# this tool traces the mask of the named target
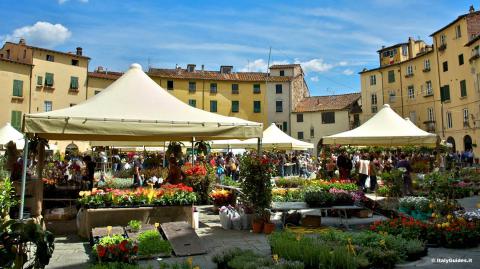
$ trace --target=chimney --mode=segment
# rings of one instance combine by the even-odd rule
[[[195,70],[196,65],[194,64],[188,64],[187,67],[187,72],[194,72]]]
[[[104,68],[102,66],[98,66],[96,72],[100,72],[100,73],[104,71]]]
[[[201,67],[201,71],[204,71],[204,64],[202,64]]]
[[[475,9],[473,5],[471,5],[469,9],[469,13],[471,14],[471,13],[475,12]]]
[[[26,40],[24,38],[20,38],[19,43],[19,44],[24,45],[26,45]]]
[[[223,74],[230,74],[232,72],[233,66],[221,66],[220,69],[220,73]]]
[[[82,56],[83,52],[83,49],[81,47],[77,47],[76,50],[76,55],[81,56]]]
[[[408,59],[412,59],[414,57],[415,43],[415,42],[414,38],[410,37],[409,36],[408,43]]]

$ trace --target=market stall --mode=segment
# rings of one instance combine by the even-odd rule
[[[14,128],[12,127],[10,123],[6,123],[5,126],[0,129],[0,149],[5,149],[6,144],[10,142],[11,141],[15,143],[18,149],[19,148],[23,148],[24,146],[24,138],[23,134],[18,131]]]
[[[373,117],[360,126],[352,130],[329,136],[323,137],[323,144],[359,145],[366,146],[403,146],[408,145],[431,146],[436,146],[439,137],[435,134],[424,131],[413,124],[408,122],[391,109],[389,105],[385,104],[381,110],[376,113]]]
[[[28,138],[36,137],[46,139],[65,140],[102,141],[114,141],[142,143],[147,143],[163,141],[181,141],[227,139],[243,139],[255,137],[260,140],[262,136],[262,124],[233,117],[222,116],[192,107],[179,100],[162,88],[144,73],[140,65],[134,63],[126,73],[99,94],[75,106],[43,113],[24,115],[24,130]],[[26,167],[24,167],[22,178],[22,196],[23,198],[26,176]],[[29,157],[27,147],[24,151],[24,158]],[[19,217],[23,218],[23,202],[22,204]]]

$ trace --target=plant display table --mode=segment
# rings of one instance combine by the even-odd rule
[[[77,215],[77,223],[78,235],[85,238],[88,238],[91,230],[96,227],[117,226],[126,226],[129,220],[136,219],[149,224],[170,222],[177,221],[186,221],[191,225],[193,222],[193,205],[188,205],[186,206],[161,206],[157,207],[113,208],[107,208],[89,209],[81,208]]]

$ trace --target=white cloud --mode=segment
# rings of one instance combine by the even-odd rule
[[[27,44],[31,44],[44,47],[54,47],[65,42],[65,41],[71,37],[71,32],[64,26],[60,24],[53,24],[46,22],[38,21],[34,25],[21,27],[14,30],[12,34],[0,37],[4,41],[16,41],[20,38],[25,38],[27,43]]]
[[[338,66],[347,66],[348,64],[348,62],[346,61],[340,61],[338,64]]]
[[[266,72],[267,70],[267,62],[263,59],[257,59],[255,60],[250,62],[239,70],[241,72]],[[289,64],[289,62],[284,60],[280,61],[274,61],[270,63],[270,65],[281,64]]]
[[[350,69],[345,69],[345,71],[344,69],[342,73],[345,75],[348,75],[349,76],[354,74],[354,71]]]
[[[329,71],[332,67],[333,69],[334,65],[327,63],[326,63],[321,59],[317,58],[319,59],[312,59],[308,61],[302,62],[297,59],[296,58],[295,63],[300,64],[301,64],[302,68],[305,73],[312,72],[324,72]]]
[[[71,0],[58,0],[58,2],[60,5],[65,3]],[[78,2],[84,3],[88,3],[90,1],[88,0],[78,0]]]
[[[311,77],[310,80],[314,82],[318,82],[319,81],[319,77],[317,76],[313,76],[315,77]]]

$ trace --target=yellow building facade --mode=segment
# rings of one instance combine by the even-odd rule
[[[480,13],[472,9],[466,14],[462,15],[441,29],[432,34],[433,44],[429,46],[423,42],[409,38],[408,42],[399,44],[379,50],[380,68],[360,71],[363,110],[362,123],[370,118],[385,104],[390,104],[393,109],[403,117],[407,117],[419,127],[430,132],[436,133],[443,139],[451,143],[456,151],[473,150],[477,157],[480,153],[477,144],[479,140],[478,128],[480,123],[477,119],[480,115],[479,80],[480,67],[472,55],[474,49],[478,41],[473,40],[480,34]]]

